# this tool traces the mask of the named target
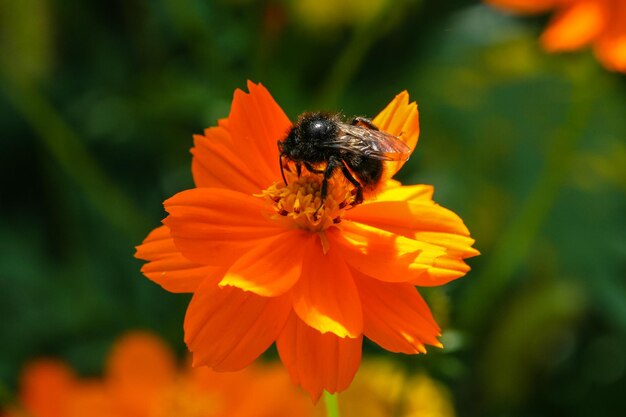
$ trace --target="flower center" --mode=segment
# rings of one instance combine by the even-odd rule
[[[323,231],[333,225],[340,223],[345,210],[351,208],[354,201],[355,189],[339,175],[335,176],[328,181],[328,193],[323,202],[321,198],[321,191],[323,176],[319,174],[312,174],[305,172],[298,178],[295,173],[285,171],[288,186],[281,182],[274,184],[262,192],[259,196],[265,198],[272,203],[276,213],[276,218],[285,217],[292,220],[298,228],[309,230],[315,232]]]

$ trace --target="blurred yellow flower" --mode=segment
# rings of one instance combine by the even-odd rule
[[[378,417],[400,416],[405,417],[455,417],[455,411],[447,389],[424,373],[410,375],[389,361],[379,359],[365,361],[350,388],[339,395],[339,403],[342,416]]]
[[[341,1],[323,0],[293,0],[288,2],[289,9],[294,19],[304,27],[311,30],[332,29],[344,26],[356,26],[367,23],[376,17],[383,11],[389,0],[370,0],[364,3],[358,0],[345,0]]]

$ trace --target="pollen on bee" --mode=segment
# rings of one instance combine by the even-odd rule
[[[281,182],[275,183],[256,196],[264,198],[271,203],[276,214],[277,218],[286,218],[292,220],[298,228],[318,232],[340,223],[346,209],[350,209],[355,199],[355,194],[352,185],[339,176],[331,178],[328,185],[328,194],[323,202],[321,198],[322,176],[318,174],[304,173],[299,177],[295,174],[286,170],[288,185]]]

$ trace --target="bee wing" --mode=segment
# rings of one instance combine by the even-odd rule
[[[400,140],[398,137],[385,132],[364,127],[339,123],[340,131],[337,139],[325,143],[323,147],[329,147],[367,156],[369,158],[387,161],[405,161],[409,158],[411,151],[410,147]]]

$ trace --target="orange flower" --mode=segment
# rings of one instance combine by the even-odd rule
[[[27,365],[21,375],[19,399],[21,407],[11,407],[5,417],[80,417],[86,415],[97,417],[104,417],[123,416],[114,409],[114,404],[106,394],[102,382],[92,379],[79,379],[69,366],[61,361],[49,359],[39,359]]]
[[[75,383],[76,378],[71,369],[61,362],[53,360],[43,359],[29,364],[23,371],[20,382],[20,401],[23,406],[23,412],[17,408],[10,409],[6,415],[8,417],[15,417],[29,415],[40,417],[59,417],[63,416],[64,401],[70,391]],[[5,416],[1,412],[0,415]]]
[[[542,36],[542,43],[546,50],[553,52],[575,50],[589,44],[593,45],[596,56],[610,70],[626,72],[626,2],[622,0],[485,0],[486,2],[498,7],[520,13],[541,13],[549,10],[556,9],[556,15]]]
[[[433,187],[424,185],[404,186],[393,180],[386,181],[375,198],[371,196],[362,204],[351,208],[352,186],[339,175],[331,179],[328,196],[320,209],[321,175],[304,172],[299,178],[287,170],[288,186],[281,179],[277,141],[284,138],[292,124],[264,87],[248,82],[249,94],[236,90],[229,117],[194,138],[192,172],[197,188],[179,193],[163,203],[169,214],[163,225],[151,232],[137,251],[136,257],[149,261],[141,270],[147,277],[172,292],[194,292],[184,323],[185,340],[193,356],[193,365],[206,365],[221,372],[243,369],[275,342],[281,359],[293,378],[317,401],[323,390],[333,393],[347,388],[359,367],[363,334],[387,350],[409,354],[426,352],[424,344],[439,346],[440,330],[414,285],[433,286],[461,277],[470,269],[462,260],[478,254],[462,220],[452,212],[432,202]],[[403,91],[373,121],[381,130],[394,134],[414,149],[419,132],[417,107]],[[401,166],[401,162],[388,167],[387,178],[394,174]]]
[[[218,417],[227,416],[250,417],[266,417],[313,416],[314,409],[307,399],[291,385],[289,377],[282,367],[269,364],[254,366],[242,371],[228,374],[220,373],[204,368],[178,370],[173,354],[158,338],[147,333],[135,332],[127,335],[117,342],[109,357],[105,377],[101,380],[92,380],[79,379],[68,366],[58,361],[42,360],[33,362],[24,371],[20,395],[24,412],[14,407],[5,417],[80,417],[84,416],[107,417]]]
[[[289,377],[280,367],[272,364],[259,365],[234,373],[218,373],[207,368],[185,368],[182,372],[177,370],[175,358],[170,350],[160,340],[148,333],[135,332],[123,337],[115,346],[109,358],[105,381],[109,394],[114,400],[119,411],[117,415],[139,417],[166,417],[170,416],[191,417],[229,416],[248,417],[268,417],[311,416],[314,409],[303,396],[290,384]]]

